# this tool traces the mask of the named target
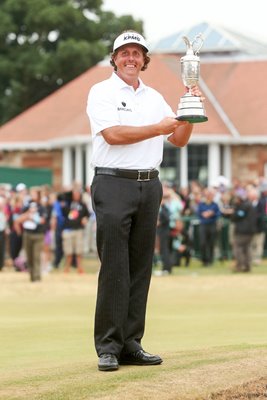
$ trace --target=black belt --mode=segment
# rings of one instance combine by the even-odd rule
[[[120,177],[137,180],[138,181],[149,181],[159,176],[159,171],[155,169],[145,170],[138,170],[122,169],[114,168],[96,167],[95,170],[95,175],[109,175],[113,176]]]

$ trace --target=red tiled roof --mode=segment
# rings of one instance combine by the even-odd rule
[[[89,120],[86,114],[86,105],[89,88],[95,83],[100,80],[105,79],[110,75],[111,67],[97,67],[92,68],[75,79],[25,111],[5,124],[0,129],[0,142],[33,141],[44,141],[51,139],[60,138],[77,135],[86,135],[90,134]]]
[[[266,97],[266,93],[267,85],[266,81],[267,75],[267,61],[255,61],[213,63],[209,63],[201,65],[201,72],[204,80],[209,88],[214,94],[216,98],[222,106],[224,110],[239,132],[242,137],[249,135],[267,135],[266,112],[267,114]]]
[[[70,138],[76,135],[90,135],[90,127],[86,111],[86,106],[88,91],[93,84],[110,76],[113,69],[109,66],[99,65],[90,69],[75,79],[5,124],[0,129],[0,142],[37,142],[53,139],[62,139]],[[267,61],[257,62],[235,62],[201,63],[201,75],[205,83],[239,132],[241,136],[252,135],[267,135],[267,130],[265,121],[266,107],[265,92],[266,84],[262,78],[266,75]],[[152,55],[148,70],[142,73],[141,78],[145,83],[161,92],[175,112],[180,98],[184,91],[179,70],[179,60],[177,56],[163,55]],[[204,135],[216,134],[230,137],[231,133],[218,112],[206,96],[205,91],[201,88],[206,99],[205,105],[209,121],[203,124],[195,124],[194,135]]]

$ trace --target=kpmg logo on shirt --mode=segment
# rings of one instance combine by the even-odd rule
[[[122,101],[121,103],[122,107],[118,106],[117,109],[119,111],[123,111],[132,112],[132,109],[131,108],[127,108],[126,106],[126,102]]]

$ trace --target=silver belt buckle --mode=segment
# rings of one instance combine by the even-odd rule
[[[150,181],[150,175],[151,171],[149,170],[146,171],[138,170],[138,174],[137,181]],[[141,176],[142,173],[146,173],[147,175],[147,177],[142,179]]]

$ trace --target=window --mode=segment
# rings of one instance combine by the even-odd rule
[[[202,185],[206,186],[208,181],[208,145],[187,145],[188,153],[188,182],[195,180],[202,184]],[[164,146],[163,160],[161,166],[161,171],[160,175],[162,180],[166,180],[175,184],[178,188],[180,184],[180,149],[175,147]]]
[[[188,178],[189,182],[195,180],[203,185],[207,185],[208,177],[208,149],[207,145],[188,145]]]
[[[161,166],[161,173],[160,171],[161,180],[163,180],[171,182],[178,186],[179,186],[180,176],[180,149],[175,147],[166,146],[164,149],[163,156],[163,160]]]

